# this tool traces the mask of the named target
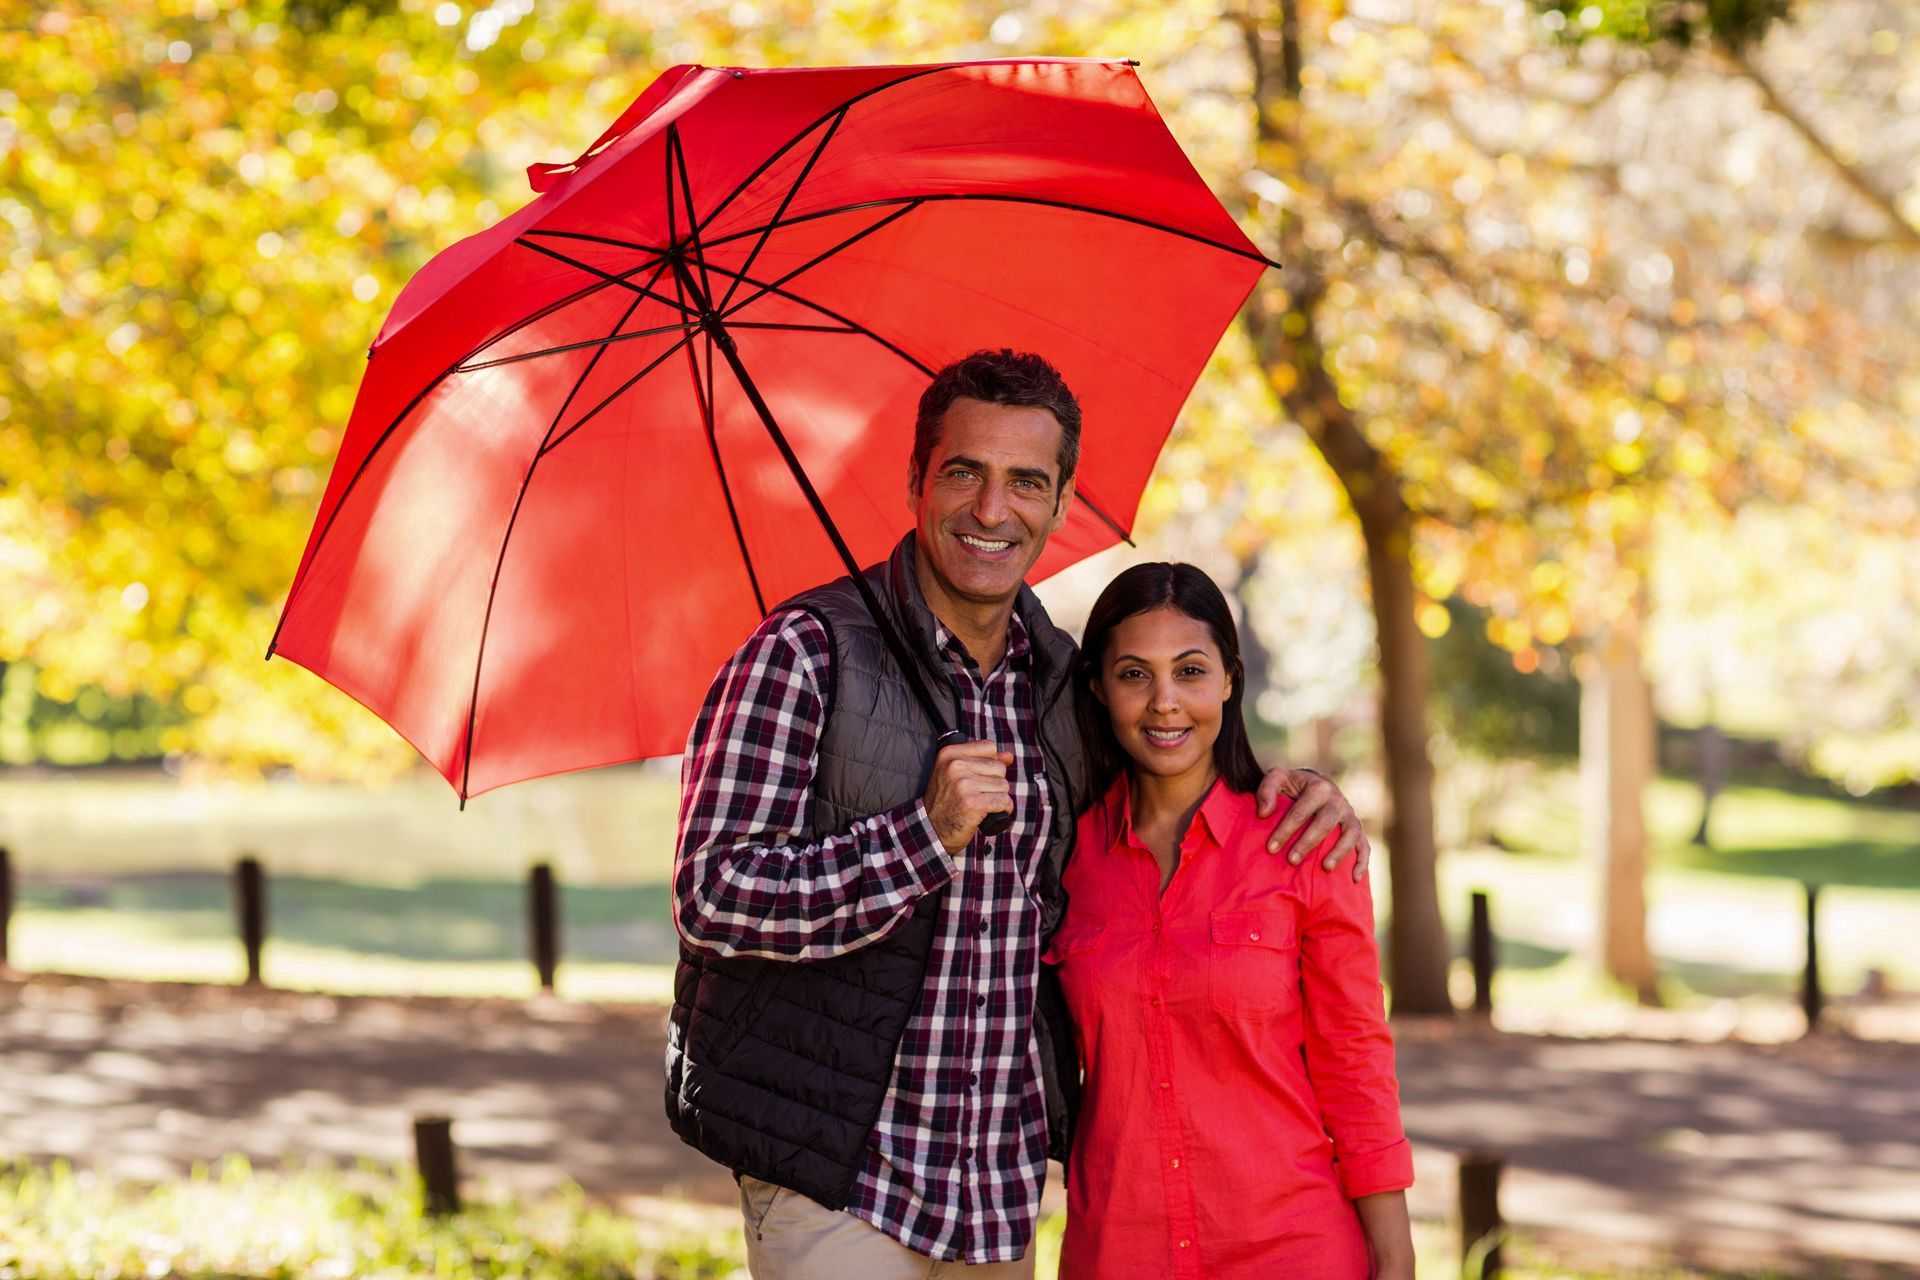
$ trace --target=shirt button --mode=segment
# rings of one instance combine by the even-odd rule
[[[1177,1158],[1173,1158],[1170,1163],[1172,1168],[1177,1169],[1180,1167],[1181,1161]]]
[[[1184,1249],[1190,1247],[1191,1241],[1187,1239],[1183,1239],[1178,1242],[1178,1247]]]
[[[979,1077],[978,1073],[970,1073],[968,1078],[970,1086],[977,1086],[979,1082]]]
[[[1151,926],[1151,932],[1158,934],[1160,932],[1162,927],[1160,922],[1156,921]]]
[[[985,995],[978,995],[976,998],[976,1007],[983,1007],[987,1002]]]
[[[1164,1081],[1159,1082],[1159,1087],[1163,1090],[1167,1090],[1171,1088],[1171,1081]]]
[[[1249,933],[1249,939],[1252,941],[1258,941],[1260,937],[1259,933],[1257,931]]]
[[[989,925],[986,919],[983,917],[978,920],[977,930],[980,934],[984,934],[988,932]]]
[[[1161,1007],[1162,1002],[1160,996],[1154,996],[1150,998],[1150,1005],[1156,1008]]]

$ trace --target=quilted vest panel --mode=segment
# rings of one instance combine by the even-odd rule
[[[670,1122],[682,1139],[727,1167],[801,1192],[830,1208],[844,1208],[892,1077],[898,1046],[924,983],[944,893],[931,894],[883,938],[840,957],[806,962],[713,956],[682,944],[668,1031],[666,1104]],[[850,578],[802,594],[780,607],[807,609],[826,624],[833,642],[832,684],[819,748],[808,836],[811,840],[922,796],[934,757],[936,736]],[[1052,827],[1035,888],[1047,937],[1065,912],[1060,876],[1072,848],[1077,801],[1085,794],[1084,763],[1072,710],[1073,643],[1024,587],[1017,605],[1030,633],[1053,811]],[[933,621],[917,586],[911,534],[867,577],[951,724],[953,689],[933,646]],[[1078,1092],[1077,1061],[1062,999],[1050,970],[1043,966],[1036,1029],[1045,1066],[1051,1153],[1064,1160]]]

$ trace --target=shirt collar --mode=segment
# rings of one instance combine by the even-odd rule
[[[1192,840],[1196,829],[1202,830],[1211,846],[1217,848],[1224,847],[1232,834],[1235,819],[1233,794],[1223,778],[1216,778],[1203,799],[1194,826],[1189,829],[1186,843]],[[1121,771],[1106,799],[1106,808],[1113,844],[1139,844],[1134,837],[1131,809],[1131,791],[1126,773]]]
[[[1008,663],[1025,658],[1030,653],[1031,643],[1026,625],[1016,609],[1010,616],[1007,648],[1002,663]],[[935,616],[934,621],[934,641],[939,650],[967,664],[975,665],[972,656],[949,628]]]

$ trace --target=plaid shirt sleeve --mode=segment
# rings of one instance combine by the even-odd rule
[[[682,768],[681,814],[673,891],[676,925],[687,944],[714,954],[809,960],[843,954],[882,938],[909,912],[916,900],[948,883],[956,870],[920,800],[868,817],[816,841],[803,840],[808,821],[831,657],[830,637],[821,621],[805,611],[789,609],[767,617],[715,678],[693,728]]]

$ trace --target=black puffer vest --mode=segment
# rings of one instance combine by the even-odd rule
[[[804,962],[716,956],[682,944],[668,1034],[666,1102],[671,1125],[684,1141],[731,1169],[801,1192],[828,1208],[844,1209],[886,1094],[902,1034],[921,995],[944,891],[927,896],[886,936],[858,950],[826,960]],[[851,579],[844,578],[786,602],[820,617],[833,639],[832,676],[812,798],[810,840],[921,797],[930,774],[938,730],[929,725]],[[1052,807],[1052,829],[1034,890],[1048,939],[1066,910],[1060,879],[1075,836],[1077,796],[1084,787],[1084,762],[1069,692],[1075,649],[1024,586],[1016,605],[1028,630]],[[955,697],[915,575],[913,536],[906,537],[887,562],[865,571],[937,701]],[[1064,1161],[1079,1090],[1077,1059],[1066,1009],[1050,966],[1042,966],[1035,1023],[1046,1086],[1050,1154]]]

